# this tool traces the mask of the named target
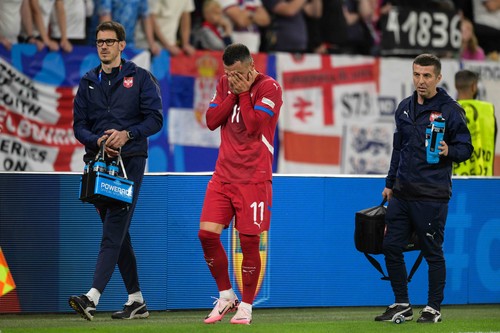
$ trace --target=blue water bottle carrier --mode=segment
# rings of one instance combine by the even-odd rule
[[[132,203],[134,187],[134,182],[128,179],[121,155],[121,151],[116,160],[106,163],[104,150],[105,146],[104,141],[101,145],[99,152],[94,160],[87,163],[84,168],[84,172],[80,181],[80,188],[79,199],[84,202],[103,204],[128,205]],[[124,177],[119,177],[121,167]]]

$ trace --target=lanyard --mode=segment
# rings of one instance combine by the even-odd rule
[[[103,73],[102,66],[99,72],[98,77],[99,82],[101,82],[102,78],[102,71]],[[121,64],[119,67],[119,72],[121,72],[122,66]]]

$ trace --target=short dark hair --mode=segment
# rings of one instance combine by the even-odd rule
[[[460,90],[465,89],[471,86],[479,81],[479,74],[470,70],[469,70],[463,69],[465,70],[459,70],[455,75],[455,86],[457,90]]]
[[[441,63],[440,59],[436,56],[432,54],[424,53],[426,54],[421,54],[416,57],[412,63],[421,66],[434,66],[436,76],[437,74],[438,76],[441,72]]]
[[[244,62],[253,61],[249,49],[245,45],[238,43],[228,45],[225,49],[222,57],[224,65],[230,66],[239,61]]]
[[[124,26],[119,23],[114,21],[106,21],[99,24],[96,29],[96,38],[99,31],[114,31],[116,34],[118,40],[120,41],[124,41],[126,37]]]

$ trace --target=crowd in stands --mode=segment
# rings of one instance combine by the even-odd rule
[[[126,28],[127,46],[147,49],[155,56],[164,48],[173,56],[183,53],[191,56],[197,49],[221,50],[232,42],[244,43],[253,52],[276,52],[381,55],[381,42],[383,37],[381,27],[391,8],[438,9],[456,11],[461,17],[462,46],[455,54],[447,55],[459,59],[500,60],[500,0],[267,0],[1,0],[0,5],[0,43],[9,50],[16,43],[34,43],[40,51],[45,47],[52,51],[71,52],[74,45],[95,45],[95,28],[100,21],[113,20],[120,22]]]

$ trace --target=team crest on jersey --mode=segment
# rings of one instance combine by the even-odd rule
[[[124,77],[123,84],[124,87],[127,88],[131,88],[133,85],[133,77]]]
[[[437,118],[442,116],[442,112],[436,111],[431,111],[430,117],[429,118],[430,122],[432,122]]]

